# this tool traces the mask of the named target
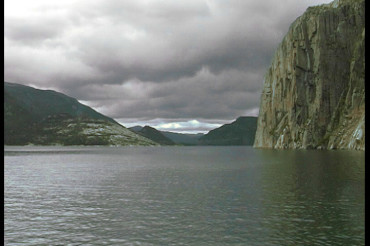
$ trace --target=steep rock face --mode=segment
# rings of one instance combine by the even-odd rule
[[[329,4],[308,8],[306,12],[293,23],[276,52],[271,65],[265,77],[254,147],[265,148],[293,148],[364,149],[365,129],[365,101],[364,78],[365,66],[364,55],[365,25],[364,0],[337,0]]]

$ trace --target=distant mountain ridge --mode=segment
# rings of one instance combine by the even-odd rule
[[[257,127],[257,117],[249,116],[239,117],[233,122],[229,124],[222,125],[221,127],[214,129],[210,131],[206,134],[201,133],[195,134],[188,134],[173,132],[164,131],[160,131],[154,128],[147,126],[143,127],[139,126],[130,127],[129,129],[142,135],[154,141],[164,144],[165,143],[159,141],[151,135],[154,131],[157,134],[161,133],[161,135],[172,141],[174,144],[194,146],[196,145],[200,146],[213,145],[227,146],[228,145],[246,145],[250,146],[253,145],[256,131]],[[151,131],[151,134],[147,133]]]
[[[19,84],[4,82],[4,145],[26,145],[30,144],[37,145],[249,145],[254,137],[256,117],[240,117],[234,122],[220,127],[211,131],[207,134],[186,134],[171,132],[161,131],[149,126],[136,126],[128,129],[118,123],[113,119],[106,116],[81,103],[76,99],[52,90],[42,90]]]
[[[198,139],[204,135],[203,133],[192,134],[184,133],[173,132],[165,131],[161,131],[151,127],[152,128],[158,131],[165,137],[170,140],[175,144],[180,145],[189,145],[193,146],[194,145],[198,145]],[[145,127],[141,126],[137,125],[137,126],[130,127],[129,129],[135,132],[139,132]],[[150,136],[146,136],[149,138],[150,138]]]
[[[76,99],[55,91],[49,90],[42,90],[19,84],[4,82],[4,145],[25,145],[29,144],[44,145],[158,145],[158,144],[146,138],[134,133],[121,125],[114,120],[96,111],[89,107],[78,102]]]
[[[176,144],[189,145],[198,145],[199,143],[198,141],[200,137],[204,136],[204,134],[202,133],[193,134],[181,133],[171,132],[165,131],[161,131],[163,135],[175,142]]]
[[[175,142],[168,138],[161,132],[154,128],[149,126],[140,127],[142,126],[140,126],[130,127],[129,129],[149,139],[162,145],[175,145]]]
[[[144,127],[140,126],[137,125],[137,126],[127,128],[135,132],[141,131],[140,130]]]
[[[257,127],[257,117],[246,116],[248,117],[240,117],[236,120],[230,124],[226,124],[220,127],[210,131],[199,139],[199,144],[202,145],[253,145],[256,131]]]

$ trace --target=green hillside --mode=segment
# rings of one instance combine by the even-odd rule
[[[199,139],[199,144],[202,145],[253,145],[257,126],[257,117],[239,117],[237,120],[229,124],[224,125],[211,131]]]
[[[89,107],[80,103],[75,99],[58,92],[47,90],[40,90],[27,86],[5,82],[4,85],[4,145],[25,145],[29,144],[42,145],[156,145],[158,144],[131,131],[119,124],[113,119],[101,114]]]
[[[149,126],[145,126],[141,128],[140,127],[136,127],[130,128],[132,131],[136,131],[139,134],[153,141],[162,145],[175,145],[175,142],[168,138],[161,132],[154,128]]]

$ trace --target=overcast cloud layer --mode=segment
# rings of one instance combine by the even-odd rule
[[[270,64],[273,53],[287,31],[290,24],[310,6],[330,2],[326,0],[287,0],[283,1],[271,0],[186,0],[181,1],[167,0],[73,0],[65,1],[39,0],[33,1],[5,0],[5,81],[19,83],[45,89],[53,89],[73,97],[127,126],[138,124],[149,124],[161,129],[180,131],[207,131],[225,123],[231,122],[240,116],[257,115],[264,74]]]

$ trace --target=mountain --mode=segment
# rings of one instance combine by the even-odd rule
[[[182,145],[198,145],[198,139],[204,135],[203,133],[193,134],[178,133],[174,132],[162,131],[156,130],[159,132],[165,137],[170,140],[175,144]],[[145,127],[139,126],[132,126],[134,127],[130,127],[129,129],[135,132],[139,132]],[[155,130],[157,129],[153,128],[151,128]]]
[[[344,149],[352,149],[365,150],[365,57],[365,0],[337,0],[329,4],[311,7],[291,25],[288,32],[277,49],[271,65],[266,74],[261,100],[257,131],[254,146],[262,148]]]
[[[91,108],[80,103],[75,99],[58,92],[50,90],[41,90],[18,84],[4,82],[4,145],[25,145],[29,144],[42,145],[158,145],[150,140],[132,132],[119,124],[114,120],[97,112]]]
[[[220,127],[210,131],[210,132],[200,138],[199,139],[199,144],[202,145],[253,145],[254,141],[257,124],[257,117],[239,117],[237,120],[229,124],[226,124]]]
[[[26,111],[30,113],[35,120],[43,119],[51,115],[59,114],[61,113],[70,115],[72,117],[78,117],[94,119],[99,119],[106,120],[113,123],[118,123],[112,119],[97,112],[91,108],[80,103],[74,98],[70,97],[58,92],[50,90],[43,90],[37,89],[27,86],[12,83],[4,82],[4,89],[8,96],[16,100],[17,104],[21,105]]]
[[[128,128],[129,129],[135,132],[141,131],[140,130],[144,127],[140,126],[135,126]]]
[[[177,144],[186,145],[198,145],[198,141],[200,137],[204,136],[204,133],[192,134],[177,133],[173,132],[161,131],[163,135],[170,139]]]
[[[152,140],[153,141],[162,145],[175,145],[175,142],[168,138],[161,132],[154,128],[149,126],[146,126],[142,127],[140,126],[130,127],[129,129],[138,134]]]

